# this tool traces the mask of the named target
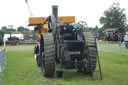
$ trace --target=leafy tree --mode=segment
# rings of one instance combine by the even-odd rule
[[[127,24],[125,31],[128,32],[128,26]]]
[[[97,25],[95,26],[95,30],[98,30],[99,29]]]
[[[104,11],[104,17],[103,15],[100,19],[100,23],[103,24],[103,27],[101,27],[105,29],[110,28],[125,28],[126,26],[127,19],[125,13],[124,14],[125,9],[124,8],[120,8],[120,4],[118,3],[113,3],[108,10]]]
[[[6,30],[8,28],[6,26],[2,26],[2,30]]]
[[[2,29],[0,31],[1,32],[5,34],[9,34],[10,33],[9,29],[5,26],[2,26]]]
[[[22,26],[20,26],[16,29],[20,32],[31,31],[29,29]]]
[[[104,36],[105,35],[104,30],[105,29],[101,28],[97,30],[98,37],[97,35],[98,39],[102,39]]]
[[[25,28],[22,26],[20,26],[16,29],[20,32],[23,32]]]
[[[11,32],[15,32],[17,30],[15,29],[7,29]]]
[[[24,30],[26,31],[30,31],[29,28],[25,28]]]
[[[5,34],[10,34],[10,31],[8,30],[0,30],[0,32],[4,33]]]

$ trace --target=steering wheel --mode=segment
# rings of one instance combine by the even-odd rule
[[[77,26],[80,30],[84,31],[87,27],[87,23],[83,21],[79,21]]]

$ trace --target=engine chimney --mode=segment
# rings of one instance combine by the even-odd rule
[[[56,23],[57,23],[58,17],[58,6],[57,5],[53,5],[52,8],[52,14],[54,15]]]

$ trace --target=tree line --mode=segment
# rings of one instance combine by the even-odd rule
[[[15,32],[21,32],[22,33],[23,32],[30,31],[30,29],[23,26],[20,26],[16,28],[18,29],[10,28],[6,27],[8,26],[2,26],[0,32],[4,33],[5,34],[9,34]]]
[[[23,26],[20,26],[16,28],[18,29],[14,29],[12,24],[11,27],[7,26],[9,27],[5,26],[2,26],[1,30],[0,31],[0,40],[4,40],[3,39],[4,34],[20,34],[20,33],[24,35],[25,40],[31,39],[35,39],[35,34],[34,30],[30,30],[30,29]]]
[[[113,3],[108,9],[104,11],[103,16],[100,17],[99,21],[102,26],[101,28],[97,28],[99,27],[97,26],[93,28],[92,27],[87,29],[90,31],[92,31],[96,36],[98,33],[99,38],[103,38],[101,37],[105,35],[104,30],[107,29],[115,29],[116,28],[125,29],[126,32],[128,32],[127,15],[126,17],[126,14],[124,13],[125,11],[125,9],[120,7],[120,4],[118,3]]]

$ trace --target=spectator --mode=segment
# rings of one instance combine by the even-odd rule
[[[126,49],[128,49],[128,31],[124,37],[124,40]]]
[[[118,44],[120,47],[121,43],[121,34],[118,34]]]

